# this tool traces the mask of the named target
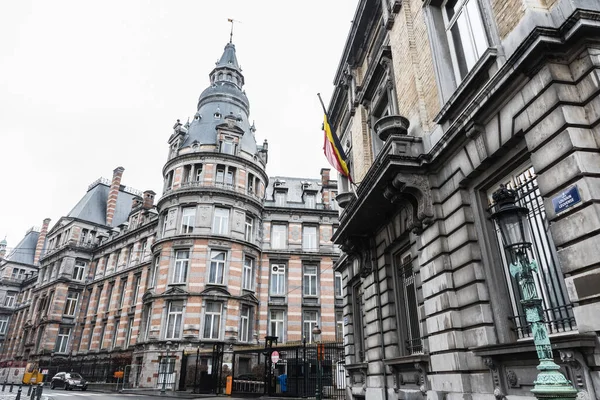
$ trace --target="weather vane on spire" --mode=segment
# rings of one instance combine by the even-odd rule
[[[230,42],[228,43],[232,43],[233,34],[234,22],[242,23],[241,22],[241,21],[236,20],[229,18],[228,17],[228,22],[232,23],[231,24],[230,38]]]

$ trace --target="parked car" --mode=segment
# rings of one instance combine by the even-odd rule
[[[87,382],[80,374],[72,372],[58,372],[52,379],[50,383],[50,389],[60,388],[64,388],[66,390],[72,390],[75,388],[80,389],[84,392],[87,388]]]

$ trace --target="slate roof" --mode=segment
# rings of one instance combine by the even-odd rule
[[[248,98],[242,89],[243,79],[236,55],[235,46],[229,42],[225,47],[223,54],[217,63],[215,68],[210,74],[212,84],[202,92],[199,98],[196,115],[189,126],[181,147],[191,146],[195,141],[199,144],[217,144],[217,126],[225,122],[224,118],[229,115],[233,115],[237,120],[235,124],[244,131],[241,141],[241,150],[253,155],[257,153],[257,147],[256,142],[249,118],[250,111]],[[226,73],[233,71],[235,77],[241,78],[242,82],[217,79],[222,73]]]
[[[108,196],[110,187],[102,182],[98,182],[95,186],[92,186],[79,202],[69,213],[66,217],[76,218],[97,224],[106,225],[106,212]],[[123,190],[125,186],[121,186],[117,199],[115,213],[113,219],[112,226],[117,226],[124,222],[128,219],[131,209],[133,199],[136,195]]]
[[[316,203],[318,204],[322,203],[320,192],[321,186],[320,187],[321,179],[312,179],[292,177],[275,176],[269,178],[269,183],[267,188],[265,200],[268,202],[274,202],[274,185],[277,184],[277,188],[287,189],[286,203],[303,203],[302,196],[303,189],[302,187],[303,183],[308,184],[305,190],[316,192]]]
[[[30,229],[21,240],[8,255],[5,259],[6,261],[19,263],[33,265],[33,261],[35,253],[35,250],[39,236],[40,232]]]

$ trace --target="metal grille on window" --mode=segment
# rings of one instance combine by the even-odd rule
[[[402,264],[400,268],[400,273],[403,295],[404,304],[403,305],[405,317],[406,337],[406,348],[409,354],[418,354],[423,352],[422,338],[421,338],[418,315],[418,307],[415,280],[411,256],[408,255],[402,258]]]
[[[549,228],[543,201],[537,182],[537,176],[533,168],[529,167],[510,177],[503,184],[517,191],[519,205],[529,208],[528,220],[531,231],[532,246],[528,256],[537,261],[539,270],[535,277],[538,292],[543,301],[544,317],[550,333],[566,332],[576,329],[572,306],[568,298],[562,272],[559,264],[555,246],[548,232]],[[514,327],[519,338],[530,337],[531,331],[521,304],[521,294],[517,282],[510,275],[506,254],[503,250],[501,253],[505,275],[512,307]],[[500,233],[496,225],[496,236],[501,249],[502,243]],[[490,200],[493,190],[489,194]]]

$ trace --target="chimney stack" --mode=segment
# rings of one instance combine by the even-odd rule
[[[142,204],[142,198],[135,196],[132,200],[132,210],[136,209],[136,208]]]
[[[116,208],[119,191],[121,184],[121,179],[124,171],[124,167],[117,167],[113,172],[113,176],[108,196],[106,214],[106,225],[112,226],[112,222]]]
[[[154,191],[150,190],[146,190],[143,194],[143,208],[146,209],[151,209],[154,205],[154,199],[156,194]]]
[[[51,220],[50,218],[47,218],[43,220],[43,224],[40,232],[38,238],[35,250],[34,258],[33,263],[35,265],[39,265],[39,261],[46,238],[48,231],[49,224]]]
[[[329,185],[330,175],[330,169],[324,168],[322,168],[320,172],[321,173],[322,185],[324,187],[328,186]]]

